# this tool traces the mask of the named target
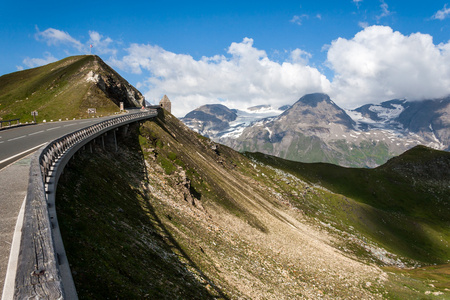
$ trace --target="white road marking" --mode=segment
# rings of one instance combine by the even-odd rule
[[[56,127],[45,130],[48,131],[54,130],[60,128],[61,128],[61,126]]]
[[[37,134],[45,132],[42,130],[37,132],[35,132],[27,135],[30,136]]]
[[[7,141],[11,141],[19,139],[26,137],[25,134],[24,136],[20,136],[15,138],[10,139]]]
[[[11,247],[10,252],[9,260],[5,278],[4,287],[1,299],[13,299],[14,294],[15,290],[14,287],[14,283],[17,271],[19,253],[20,247],[20,243],[22,234],[22,230],[24,218],[24,214],[26,199],[26,195],[20,209],[15,228]]]
[[[40,147],[41,147],[47,143],[44,143],[42,144],[29,149],[17,154],[5,159],[1,161],[0,160],[0,164],[1,164],[9,160],[14,159],[14,158],[19,156],[30,151],[37,149]]]
[[[75,123],[71,123],[73,124],[64,125],[64,127],[67,127],[72,126],[77,124]]]

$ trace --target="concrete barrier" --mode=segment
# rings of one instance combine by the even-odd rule
[[[65,166],[73,155],[82,147],[94,139],[110,131],[127,124],[155,117],[157,116],[157,109],[125,115],[104,121],[66,135],[51,142],[36,152],[33,157],[31,163],[21,240],[14,291],[14,299],[78,299],[75,287],[59,229],[55,206],[55,197],[58,180]]]

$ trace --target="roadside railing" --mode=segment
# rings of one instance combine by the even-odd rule
[[[57,159],[70,148],[81,141],[107,128],[109,131],[111,127],[118,124],[129,123],[126,121],[136,121],[136,119],[144,119],[154,117],[158,114],[156,110],[143,112],[121,116],[116,118],[110,119],[66,135],[51,142],[42,150],[39,160],[42,174],[44,179],[44,183],[46,182],[50,169]]]
[[[14,291],[14,299],[78,299],[59,229],[54,202],[57,182],[65,166],[75,152],[94,139],[111,130],[130,123],[158,116],[157,109],[148,111],[125,115],[104,121],[66,135],[51,142],[36,152],[31,161],[29,180],[22,231],[20,251],[18,259]]]
[[[16,118],[18,119],[2,120],[0,120],[0,129],[3,128],[3,123],[8,123],[9,125],[10,128],[12,124],[12,122],[17,121],[17,125],[21,124],[20,123],[20,118]]]

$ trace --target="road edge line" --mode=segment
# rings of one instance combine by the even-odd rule
[[[21,238],[22,234],[22,230],[24,219],[24,213],[27,196],[25,196],[20,210],[17,219],[11,247],[4,285],[1,300],[9,300],[14,298],[15,286],[15,279],[17,271],[18,260],[20,249]]]
[[[39,145],[26,150],[20,153],[14,155],[5,159],[0,161],[0,165],[1,164],[8,161],[13,159],[17,157],[27,153],[28,152],[33,151],[41,147],[47,143],[48,142],[46,142]]]

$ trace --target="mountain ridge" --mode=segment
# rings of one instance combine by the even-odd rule
[[[288,109],[270,117],[255,119],[250,123],[231,126],[232,123],[222,125],[226,130],[222,131],[218,130],[209,132],[190,126],[197,121],[193,119],[182,119],[188,126],[218,142],[225,144],[239,151],[259,151],[295,161],[312,162],[329,162],[344,166],[365,167],[375,167],[382,164],[392,157],[400,154],[416,145],[424,145],[442,150],[450,150],[450,98],[437,99],[414,102],[398,99],[386,101],[379,104],[367,104],[353,110],[344,110],[337,106],[326,94],[316,93],[303,96]]]
[[[130,84],[115,71],[102,61],[100,57],[92,55],[74,56],[43,66],[0,76],[0,118],[7,119],[20,118],[21,122],[32,121],[31,111],[38,111],[38,120],[76,118],[87,115],[87,108],[95,108],[98,114],[107,114],[119,111],[119,103],[123,101],[126,108],[141,107],[144,102],[144,98],[140,92]]]

